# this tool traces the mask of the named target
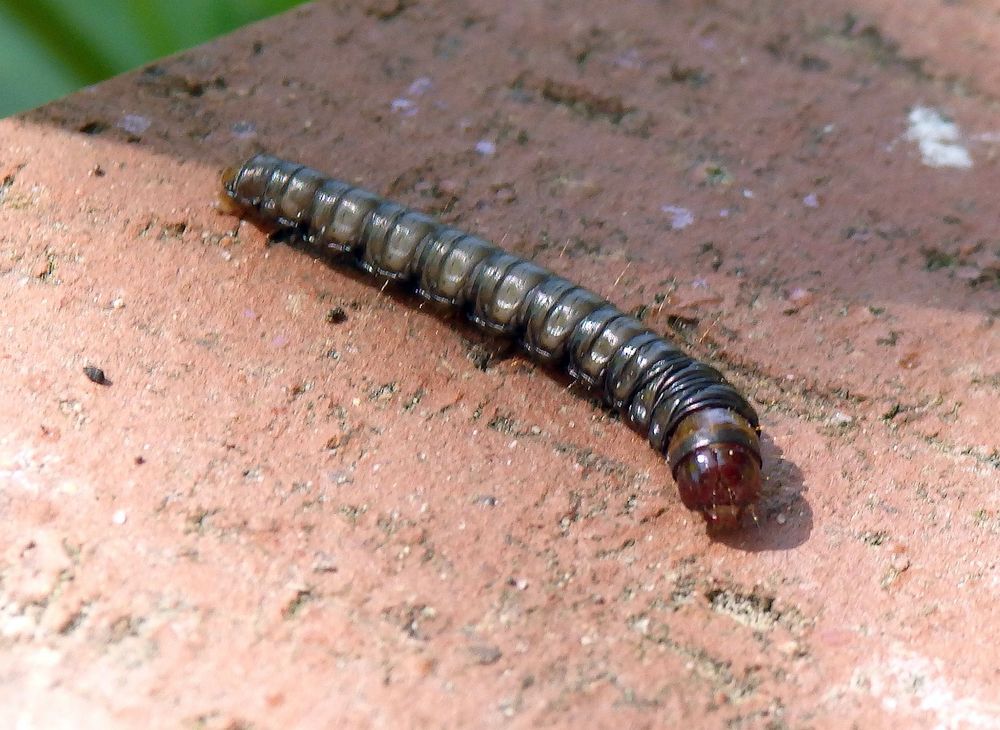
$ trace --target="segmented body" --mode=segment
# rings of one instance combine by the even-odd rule
[[[359,267],[376,276],[398,282],[424,298],[462,311],[479,329],[515,340],[531,357],[544,364],[562,367],[574,378],[592,388],[659,452],[666,455],[687,507],[701,511],[709,522],[730,521],[759,497],[761,485],[757,413],[715,368],[684,354],[680,349],[600,296],[484,240],[303,165],[259,153],[223,177],[224,194],[242,211],[292,230],[311,246],[348,255]]]

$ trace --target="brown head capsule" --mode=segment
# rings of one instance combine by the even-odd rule
[[[729,409],[713,408],[692,413],[680,422],[670,442],[667,454],[683,503],[690,509],[700,511],[710,526],[723,528],[736,526],[744,510],[759,499],[762,487],[760,447],[757,433],[743,417]]]

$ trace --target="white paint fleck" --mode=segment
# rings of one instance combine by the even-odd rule
[[[38,462],[32,449],[25,447],[12,454],[0,453],[0,490],[5,490],[9,486],[15,486],[25,491],[34,493],[38,493],[38,485],[32,480],[30,472],[38,470]]]
[[[633,70],[637,70],[643,68],[643,63],[638,51],[635,49],[629,49],[620,54],[613,60],[613,64],[619,67]]]
[[[689,210],[680,206],[668,205],[663,205],[660,210],[671,217],[671,228],[674,230],[682,230],[692,224],[695,219],[693,213]]]
[[[496,145],[491,141],[483,139],[477,142],[475,146],[475,151],[482,156],[493,156],[496,152]]]
[[[127,520],[127,513],[123,510],[118,510],[113,513],[112,520],[113,524],[118,525],[124,525]]]
[[[412,96],[418,96],[422,95],[428,91],[433,87],[433,82],[431,78],[427,76],[422,76],[415,79],[409,86],[407,90],[407,93]]]
[[[838,426],[845,426],[853,423],[854,418],[840,411],[836,411],[828,420],[831,425]]]
[[[908,115],[909,127],[906,136],[908,140],[916,142],[921,153],[922,161],[927,166],[940,168],[945,167],[964,169],[971,168],[973,164],[969,151],[961,142],[961,133],[957,124],[943,115],[938,110],[929,107],[915,106]]]
[[[743,189],[742,192],[743,197],[747,199],[753,199],[754,197],[754,192],[750,189]]]
[[[932,659],[895,645],[887,657],[881,657],[857,671],[852,686],[859,688],[866,687],[872,696],[879,701],[885,711],[909,716],[916,721],[918,712],[930,713],[935,720],[933,726],[937,730],[949,730],[953,728],[997,728],[1000,715],[1000,705],[993,701],[989,689],[962,692],[948,677],[948,665],[940,660]]]
[[[727,218],[729,217],[731,213],[730,209],[726,208],[725,209],[721,209],[719,212],[719,217],[722,218]]]
[[[819,208],[819,201],[817,195],[814,193],[810,193],[804,197],[802,202],[806,207],[813,208]]]
[[[806,288],[796,286],[789,291],[786,297],[790,304],[797,308],[801,308],[811,303],[815,300],[815,295]]]
[[[132,135],[139,135],[145,132],[151,125],[151,120],[144,116],[133,114],[127,114],[118,122],[117,126]]]
[[[257,136],[257,130],[255,125],[253,122],[246,120],[241,120],[236,122],[232,125],[231,130],[233,137],[237,139],[251,139]]]
[[[404,97],[394,99],[391,103],[391,110],[395,113],[408,117],[415,115],[418,111],[417,105],[411,100]]]

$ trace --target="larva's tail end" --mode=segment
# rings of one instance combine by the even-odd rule
[[[728,409],[709,409],[687,416],[678,428],[668,450],[682,502],[690,509],[701,513],[712,533],[734,529],[741,525],[743,513],[760,499],[763,481],[758,437],[755,431],[745,419]]]
[[[223,215],[234,216],[241,216],[244,212],[243,208],[238,204],[225,191],[221,191],[218,196],[216,203],[216,208],[219,213]]]
[[[223,190],[231,195],[235,188],[235,182],[239,172],[239,168],[230,166],[225,168],[221,174],[220,179]]]

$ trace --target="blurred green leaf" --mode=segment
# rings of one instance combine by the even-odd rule
[[[40,104],[76,89],[185,48],[193,46],[253,21],[294,7],[300,0],[107,0],[90,0],[83,4],[76,0],[0,0],[0,117]]]

